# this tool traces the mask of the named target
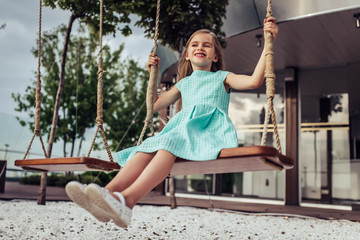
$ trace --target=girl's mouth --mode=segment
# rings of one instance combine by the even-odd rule
[[[203,53],[197,53],[196,52],[195,57],[204,57],[207,56]]]

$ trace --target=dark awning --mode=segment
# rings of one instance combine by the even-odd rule
[[[298,68],[324,68],[347,65],[360,62],[360,28],[356,28],[354,14],[360,13],[360,0],[345,0],[341,1],[335,0],[272,0],[272,7],[273,14],[278,20],[280,30],[279,35],[274,45],[275,59],[275,69],[280,70],[290,66]],[[257,46],[257,40],[256,35],[263,33],[260,21],[264,18],[267,4],[267,0],[232,0],[228,8],[227,19],[224,28],[227,33],[225,55],[226,69],[233,72],[240,73],[252,73],[258,60],[263,48]]]
[[[277,18],[278,22],[280,22],[319,15],[327,13],[343,11],[343,10],[352,9],[360,7],[360,0],[272,0],[272,8],[273,16]],[[228,37],[258,28],[260,28],[266,15],[268,2],[267,0],[230,0],[227,10],[226,17],[223,29]]]

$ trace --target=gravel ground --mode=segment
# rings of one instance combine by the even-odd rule
[[[182,207],[172,210],[168,207],[138,206],[134,207],[132,222],[128,229],[119,228],[111,222],[107,223],[100,223],[88,213],[71,202],[49,202],[44,206],[37,205],[35,201],[0,201],[0,239],[94,239],[147,239],[184,239],[188,240],[195,239],[271,239],[309,239],[333,239],[360,240],[360,223],[343,220],[326,220],[296,216],[285,216],[250,214],[217,210],[211,211],[204,209]]]

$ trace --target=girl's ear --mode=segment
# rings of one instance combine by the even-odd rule
[[[213,62],[216,62],[214,63],[218,62],[218,58],[219,57],[215,56]]]
[[[186,50],[185,55],[185,60],[189,60],[188,53]]]

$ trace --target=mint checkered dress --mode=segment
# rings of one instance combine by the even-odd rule
[[[155,152],[162,149],[170,152],[176,156],[185,159],[197,161],[211,160],[216,159],[221,149],[228,148],[237,147],[238,143],[235,129],[227,113],[230,97],[230,93],[226,92],[223,82],[229,72],[221,71],[213,72],[197,70],[187,77],[178,82],[176,86],[181,93],[183,109],[173,117],[171,119],[160,133],[152,137],[147,138],[143,143],[138,146],[125,149],[119,152],[115,153],[115,157],[119,164],[122,166],[138,152],[144,152],[148,153]]]

